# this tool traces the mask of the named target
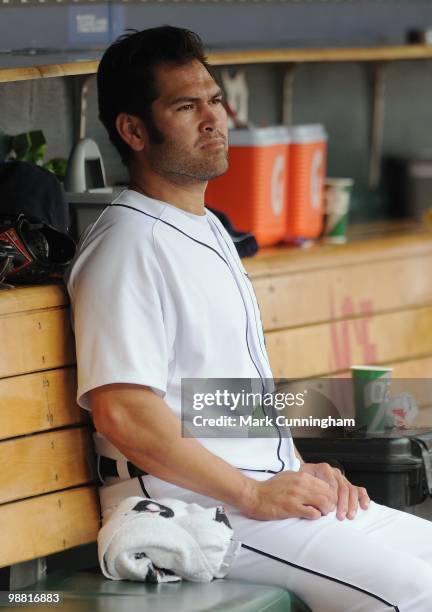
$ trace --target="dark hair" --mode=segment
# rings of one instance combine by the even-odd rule
[[[112,44],[105,52],[101,60],[97,75],[99,118],[106,128],[111,141],[118,151],[124,164],[128,166],[130,161],[131,149],[123,140],[116,129],[115,122],[119,113],[123,112],[137,116],[143,120],[149,132],[150,138],[157,142],[161,142],[161,135],[152,118],[151,105],[159,96],[155,83],[154,68],[162,64],[176,64],[181,65],[197,59],[210,71],[203,49],[201,38],[195,33],[186,29],[166,25],[141,31],[129,30]]]

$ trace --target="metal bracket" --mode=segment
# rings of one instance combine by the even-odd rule
[[[420,438],[414,438],[418,445],[420,449],[421,454],[423,461],[425,473],[427,487],[427,491],[430,496],[432,496],[432,468],[431,451],[428,447],[424,440]]]
[[[31,585],[43,578],[46,574],[46,562],[45,557],[35,559],[10,566],[10,590],[17,590]]]
[[[281,108],[282,125],[289,125],[292,123],[293,105],[294,82],[295,74],[298,64],[296,63],[288,63],[283,66],[282,83]]]
[[[377,62],[373,64],[372,85],[372,100],[370,141],[369,168],[368,184],[370,189],[376,189],[379,185],[381,177],[381,158],[384,128],[385,108],[385,73],[387,64],[384,62]]]
[[[73,141],[75,142],[86,137],[87,119],[87,103],[89,82],[96,77],[92,73],[90,75],[77,75],[72,77],[71,82],[72,92],[71,90],[71,95],[73,107]]]

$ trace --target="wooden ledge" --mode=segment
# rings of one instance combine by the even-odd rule
[[[432,252],[432,233],[413,225],[401,224],[399,231],[396,224],[381,223],[381,232],[372,224],[354,226],[347,243],[342,245],[331,245],[318,241],[305,248],[292,247],[284,245],[263,249],[255,256],[243,260],[244,265],[252,279],[268,276],[278,276],[283,274],[324,269],[354,265],[368,262],[372,263],[393,259],[404,259]]]
[[[39,310],[64,306],[68,304],[69,300],[65,286],[61,285],[48,284],[46,285],[40,285],[17,287],[10,289],[0,290],[0,316]]]
[[[309,62],[348,62],[371,61],[411,60],[432,58],[432,46],[419,44],[415,45],[361,47],[311,48],[232,51],[226,51],[209,54],[209,62],[214,65],[235,64]]]
[[[355,225],[350,229],[348,243],[341,245],[331,245],[318,241],[305,248],[284,245],[262,249],[253,257],[243,259],[244,265],[252,279],[268,276],[277,276],[283,274],[348,266],[414,257],[424,254],[432,253],[432,233],[420,227],[413,222],[402,221],[400,222],[382,222]],[[70,302],[64,285],[48,285],[23,286],[8,290],[0,291],[0,316],[31,311],[65,306]]]
[[[96,73],[99,62],[92,60],[90,61],[81,61],[58,64],[50,64],[13,68],[6,68],[0,69],[0,82],[11,82],[31,80],[54,77],[59,77],[83,75]]]
[[[363,47],[323,48],[302,48],[255,50],[221,51],[208,53],[209,63],[215,66],[278,63],[329,62],[395,61],[406,60],[432,59],[432,45],[409,45]],[[94,74],[97,70],[99,62],[95,60],[88,60],[65,63],[56,63],[55,59],[45,56],[46,64],[24,67],[0,68],[0,82],[9,82],[47,78],[89,74]],[[35,56],[35,61],[41,61],[40,56]],[[7,61],[7,56],[3,56],[3,61]]]

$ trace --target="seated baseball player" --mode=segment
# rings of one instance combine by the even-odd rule
[[[262,381],[263,390],[272,378],[256,298],[233,244],[220,222],[203,204],[207,182],[228,170],[227,119],[221,92],[210,71],[198,35],[183,29],[166,26],[125,35],[108,48],[102,59],[97,76],[100,117],[130,174],[130,185],[103,213],[82,238],[68,280],[76,339],[80,405],[91,412],[97,432],[96,443],[100,473],[105,483],[100,493],[105,518],[126,497],[174,498],[208,507],[223,503],[242,549],[227,577],[285,587],[297,593],[315,612],[429,612],[432,608],[432,523],[372,502],[365,489],[352,485],[339,471],[326,464],[304,464],[290,436],[251,438],[205,438],[181,437],[181,379],[250,379]]]

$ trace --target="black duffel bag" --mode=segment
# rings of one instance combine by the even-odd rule
[[[38,283],[61,277],[74,256],[76,244],[68,233],[69,213],[62,186],[54,175],[47,170],[26,162],[9,161],[0,163],[0,283],[4,284],[5,280],[14,284],[23,283]]]

